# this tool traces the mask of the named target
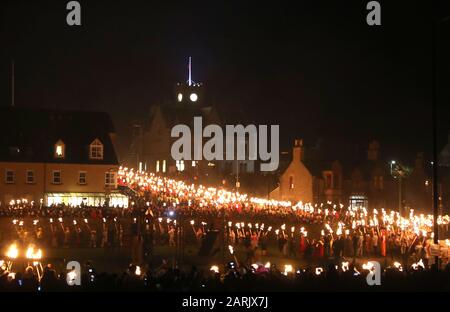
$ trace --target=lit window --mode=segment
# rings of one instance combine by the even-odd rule
[[[35,183],[35,177],[34,170],[26,170],[26,182],[27,184],[31,184]]]
[[[54,157],[57,158],[64,158],[65,156],[65,146],[62,140],[60,140],[55,144]]]
[[[290,176],[289,181],[289,187],[290,189],[294,189],[294,183],[293,176]]]
[[[87,175],[86,171],[79,171],[78,182],[78,184],[83,185],[85,185],[87,180]]]
[[[103,144],[97,139],[95,139],[90,145],[90,158],[93,159],[103,159]]]
[[[163,160],[162,167],[162,172],[165,173],[166,171],[166,160]]]
[[[179,103],[180,102],[183,100],[183,97],[182,93],[178,93],[177,98]]]
[[[114,172],[106,172],[105,175],[105,186],[115,186],[116,184],[116,173]]]
[[[177,160],[176,163],[176,167],[178,171],[184,171],[185,167],[184,160]]]
[[[62,182],[61,175],[61,171],[59,170],[53,170],[52,173],[52,184],[61,184]]]
[[[160,163],[158,159],[156,162],[156,172],[159,172],[160,168]]]
[[[10,184],[15,183],[15,174],[14,170],[12,170],[6,169],[5,172],[5,183]]]
[[[192,167],[195,167],[196,165],[196,161],[192,161]]]

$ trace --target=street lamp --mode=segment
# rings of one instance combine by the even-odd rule
[[[394,161],[393,159],[390,163],[390,170],[391,176],[393,173],[393,167],[396,163],[395,159]]]

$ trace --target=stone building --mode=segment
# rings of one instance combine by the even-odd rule
[[[280,170],[278,186],[270,192],[269,197],[274,199],[320,203],[329,201],[352,206],[361,206],[379,209],[383,208],[396,209],[400,206],[404,209],[414,208],[425,212],[430,210],[430,180],[428,171],[424,167],[423,154],[418,154],[409,176],[400,182],[391,173],[391,163],[386,157],[382,157],[379,141],[371,141],[368,146],[365,155],[352,152],[345,155],[340,154],[341,159],[334,158],[337,153],[335,148],[330,149],[325,147],[318,149],[311,147],[305,147],[302,140],[295,140],[291,161]]]
[[[0,109],[3,120],[0,126],[0,203],[7,204],[12,200],[41,201],[47,205],[63,203],[69,205],[87,205],[98,206],[103,205],[107,202],[114,206],[128,206],[128,198],[117,191],[116,175],[118,168],[118,162],[114,146],[115,132],[111,119],[106,113],[98,112],[32,109],[9,107]]]
[[[176,125],[187,125],[193,134],[194,117],[201,117],[203,128],[211,124],[219,125],[224,129],[226,124],[235,124],[241,122],[245,125],[244,120],[241,113],[221,110],[213,103],[203,84],[192,81],[190,71],[187,83],[176,83],[172,95],[163,103],[152,105],[148,116],[144,116],[142,123],[135,125],[129,154],[126,160],[128,166],[162,174],[173,174],[178,173],[190,176],[231,174],[235,175],[251,173],[255,172],[255,161],[246,159],[241,161],[231,160],[218,160],[214,161],[200,160],[173,160],[171,153],[171,147],[176,138],[171,138],[171,130]],[[248,156],[248,144],[246,140],[245,144]]]
[[[311,173],[302,161],[303,157],[303,140],[295,140],[295,141],[292,153],[292,160],[283,173],[279,176],[279,185],[269,194],[270,198],[281,200],[291,200],[307,202],[313,202],[313,177]]]

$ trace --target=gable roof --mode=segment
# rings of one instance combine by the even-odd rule
[[[115,132],[113,124],[109,115],[103,112],[83,111],[55,110],[3,107],[0,111],[2,118],[0,125],[0,161],[13,162],[35,162],[58,163],[103,164],[118,165],[117,156],[110,135]],[[96,138],[100,140],[104,147],[104,159],[94,160],[89,158],[89,146]],[[65,145],[65,157],[62,159],[54,157],[54,146],[60,139]]]

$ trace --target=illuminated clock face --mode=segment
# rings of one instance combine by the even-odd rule
[[[179,103],[180,102],[183,100],[183,94],[182,93],[178,93],[177,98]]]
[[[192,102],[196,102],[198,99],[198,97],[196,93],[191,93],[190,95],[190,99]]]

